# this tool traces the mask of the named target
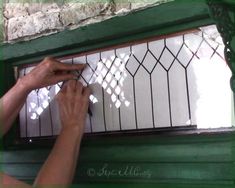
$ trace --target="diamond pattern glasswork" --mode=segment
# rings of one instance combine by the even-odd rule
[[[64,63],[76,64],[81,63],[87,64],[86,69],[82,73],[78,79],[85,85],[89,85],[92,90],[92,94],[90,97],[90,109],[92,112],[92,116],[87,116],[85,133],[103,133],[115,131],[138,130],[154,129],[164,127],[170,128],[175,127],[196,125],[200,128],[231,126],[233,122],[231,122],[233,112],[232,105],[232,94],[229,87],[229,81],[231,73],[224,60],[223,51],[224,47],[218,34],[216,38],[211,38],[210,33],[218,33],[214,25],[194,32],[158,40],[144,42],[140,44],[98,52],[81,56],[77,55],[69,58],[63,58]],[[58,110],[58,106],[55,99],[56,95],[64,84],[62,82],[55,85],[33,91],[29,95],[25,104],[20,112],[20,121],[21,137],[38,137],[59,135],[61,125]],[[23,76],[32,70],[33,66],[26,68],[20,68],[20,72],[19,76]]]

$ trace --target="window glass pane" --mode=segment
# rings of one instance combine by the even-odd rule
[[[115,48],[82,56],[76,55],[72,58],[64,58],[63,63],[85,63],[88,65],[79,78],[82,83],[91,87],[93,93],[90,97],[90,108],[92,115],[87,115],[86,128],[86,133],[93,133],[132,130],[153,129],[165,127],[172,128],[186,126],[196,126],[199,128],[208,128],[231,127],[233,124],[233,96],[229,84],[231,73],[224,59],[223,49],[224,47],[220,36],[215,26],[202,27],[197,31],[173,37],[168,37],[158,40],[151,40],[135,45],[131,45],[120,48]],[[57,104],[54,98],[61,88],[62,82],[56,85],[32,91],[28,97],[26,102],[20,113],[21,137],[33,137],[58,135],[61,128]],[[33,67],[20,68],[20,76],[27,74]]]

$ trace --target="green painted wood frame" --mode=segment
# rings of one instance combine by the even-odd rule
[[[215,23],[209,16],[208,8],[204,0],[196,1],[190,0],[186,1],[176,0],[176,1],[164,4],[144,10],[136,12],[133,12],[126,16],[118,16],[100,23],[97,23],[82,27],[71,31],[67,30],[56,34],[25,42],[19,42],[13,45],[3,44],[0,48],[3,53],[2,60],[6,63],[22,64],[26,63],[30,63],[41,60],[44,57],[48,55],[57,57],[106,47],[155,36],[172,33],[201,26]]]
[[[192,0],[184,1],[186,0],[178,0],[153,7],[140,11],[132,13],[126,16],[115,17],[111,19],[79,28],[75,30],[66,30],[60,33],[44,37],[29,41],[14,43],[16,44],[2,44],[0,47],[0,51],[2,52],[2,56],[0,56],[0,60],[5,68],[4,70],[3,79],[2,90],[3,92],[10,88],[14,83],[14,75],[12,67],[27,64],[38,62],[46,56],[50,56],[61,57],[108,47],[145,39],[155,36],[160,36],[200,27],[206,25],[215,24],[215,21],[211,17],[205,0],[194,1]],[[14,140],[10,138],[15,137],[16,131],[11,131],[12,137],[8,136],[9,140]]]
[[[114,186],[129,187],[133,186],[146,187],[201,187],[205,188],[214,187],[234,187],[234,179],[235,175],[234,166],[234,142],[230,141],[235,137],[230,134],[210,135],[201,134],[197,135],[150,135],[143,137],[137,135],[132,137],[124,136],[118,138],[112,137],[107,137],[102,139],[92,138],[88,140],[84,140],[82,144],[79,160],[74,180],[80,187],[93,187]],[[3,153],[4,163],[3,161],[4,171],[19,179],[32,183],[36,175],[49,153],[50,149],[40,148],[35,149],[8,150]],[[141,172],[149,172],[150,177],[138,174],[134,176],[134,172],[130,170],[130,167],[140,169]],[[111,171],[123,170],[129,167],[128,173],[121,175],[109,175]]]
[[[157,187],[196,187],[234,187],[235,176],[234,163],[235,159],[234,154],[234,132],[228,133],[220,133],[196,135],[147,135],[104,137],[90,137],[83,140],[79,165],[75,178],[75,182],[80,182],[81,187],[105,187],[110,186],[115,187]],[[14,84],[14,76],[12,67],[24,64],[38,62],[46,56],[60,57],[89,51],[149,38],[155,36],[165,35],[216,23],[210,16],[206,1],[202,0],[198,1],[190,0],[177,0],[172,2],[167,3],[136,12],[133,12],[125,16],[120,16],[101,22],[82,27],[71,31],[67,30],[60,33],[40,38],[25,42],[20,42],[13,44],[2,44],[0,47],[1,55],[0,60],[1,76],[0,85],[2,94]],[[33,181],[37,171],[45,159],[48,153],[52,143],[46,147],[41,145],[30,144],[24,145],[18,145],[13,142],[15,135],[14,130],[6,136],[5,145],[8,146],[3,154],[4,161],[0,163],[4,165],[7,172],[29,182]],[[97,176],[93,177],[89,177],[87,173],[89,169],[100,170],[104,164],[110,165],[110,168],[115,170],[119,166],[123,164],[129,165],[134,164],[139,164],[142,169],[148,168],[158,171],[159,174],[150,179],[138,178],[122,178],[115,176],[110,178]],[[134,180],[140,179],[137,184]],[[165,176],[160,176],[162,172]]]
[[[159,36],[178,32],[190,29],[199,28],[197,27],[216,23],[210,18],[208,7],[205,0],[195,1],[191,0],[187,1],[183,0],[178,0],[153,7],[143,10],[131,13],[125,16],[118,16],[100,23],[97,23],[82,27],[72,31],[68,30],[52,35],[29,41],[14,43],[16,44],[1,44],[0,49],[2,53],[0,60],[5,68],[5,78],[3,82],[4,86],[4,91],[8,90],[14,83],[14,76],[12,67],[14,66],[38,62],[46,56],[62,57],[65,56],[94,50],[135,41],[149,38],[155,36]],[[5,145],[12,145],[13,138],[16,137],[16,129],[11,130],[5,140],[7,144]]]

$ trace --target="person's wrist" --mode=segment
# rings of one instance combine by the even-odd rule
[[[81,139],[82,139],[82,137],[84,133],[83,129],[81,127],[83,126],[76,124],[67,123],[67,124],[62,126],[62,130],[60,130],[64,133],[69,133],[67,134],[72,135]]]
[[[22,90],[27,93],[29,93],[34,89],[26,82],[24,77],[21,78],[19,78],[16,84],[18,88]]]

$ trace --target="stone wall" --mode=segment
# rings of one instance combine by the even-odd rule
[[[2,11],[3,11],[4,22],[1,24],[4,24],[4,35],[2,40],[6,42],[13,42],[21,40],[28,40],[42,36],[47,35],[61,31],[65,29],[73,29],[84,25],[102,21],[110,18],[116,16],[120,16],[128,13],[132,11],[137,11],[144,8],[165,2],[170,0],[144,0],[140,1],[122,0],[104,0],[100,1],[84,0],[62,0],[52,1],[34,0],[29,1],[5,0]]]

